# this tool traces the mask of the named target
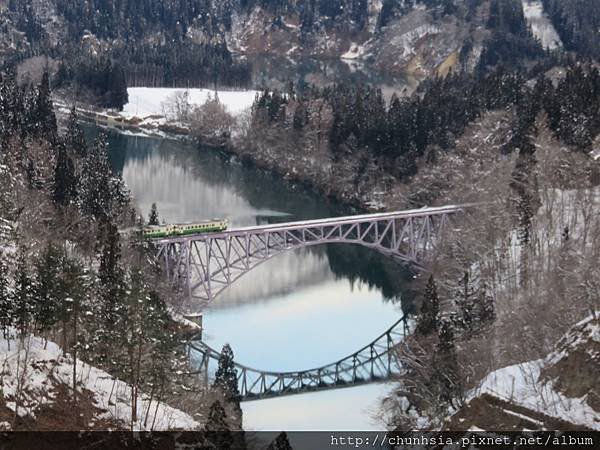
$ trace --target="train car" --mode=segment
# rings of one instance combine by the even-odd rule
[[[221,232],[227,230],[229,223],[227,219],[214,219],[211,221],[204,221],[195,223],[175,224],[168,224],[157,226],[149,226],[142,229],[142,236],[147,239],[152,239],[170,237],[174,237],[206,233]]]

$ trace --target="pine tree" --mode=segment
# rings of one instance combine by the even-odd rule
[[[438,342],[434,359],[435,370],[434,376],[437,380],[439,388],[439,398],[441,402],[448,403],[453,405],[462,401],[462,382],[456,353],[454,332],[450,320],[441,320],[438,333]]]
[[[419,316],[416,330],[418,334],[427,335],[438,330],[439,304],[439,300],[433,275],[431,275],[426,286],[421,312]]]
[[[127,195],[122,181],[119,177],[114,175],[108,159],[107,145],[104,136],[100,136],[96,141],[84,161],[81,175],[79,191],[79,196],[82,212],[86,215],[92,216],[101,221],[104,222],[119,214],[128,201]]]
[[[7,340],[9,339],[8,332],[10,327],[12,326],[14,309],[12,300],[9,289],[9,277],[8,268],[5,263],[3,254],[0,251],[0,327],[2,328],[3,336]]]
[[[123,106],[128,103],[128,98],[127,83],[125,73],[122,67],[115,64],[113,64],[109,80],[109,89],[108,93],[109,99],[107,106],[118,109],[119,111],[123,110]]]
[[[227,400],[235,402],[239,401],[239,392],[237,378],[237,370],[234,365],[234,354],[229,344],[225,344],[222,349],[218,364],[218,368],[215,374],[214,386],[220,388],[226,396]]]
[[[67,150],[67,154],[72,157],[84,158],[88,152],[88,146],[84,135],[78,123],[75,106],[72,107],[68,120],[66,133],[64,137],[64,141]]]
[[[496,319],[495,302],[494,298],[489,292],[488,288],[484,285],[479,294],[478,307],[479,305],[479,318],[482,323],[492,322]]]
[[[116,227],[110,223],[105,226],[101,240],[102,245],[98,275],[97,294],[98,298],[97,325],[96,335],[99,346],[98,357],[115,370],[118,369],[118,360],[114,357],[115,349],[115,343],[123,343],[122,338],[125,331],[121,325],[126,312],[125,308],[126,285],[121,257],[121,251],[120,236]]]
[[[470,278],[469,272],[465,271],[464,275],[461,281],[462,286],[458,289],[458,293],[455,301],[458,307],[463,328],[468,331],[472,331],[475,325],[476,314],[475,299],[475,295]]]
[[[58,145],[58,152],[56,165],[54,175],[52,198],[55,204],[59,205],[66,206],[73,202],[76,198],[77,194],[77,181],[75,171],[75,167],[73,161],[67,153],[64,143],[63,144]]]
[[[35,279],[35,295],[33,307],[36,330],[41,333],[46,333],[55,325],[58,320],[58,312],[60,308],[60,274],[62,263],[63,255],[58,247],[51,243],[49,243],[40,257],[36,258],[34,264],[36,278]]]
[[[289,442],[287,434],[285,432],[281,432],[277,437],[269,446],[266,450],[293,450]]]
[[[160,224],[159,220],[159,216],[158,212],[157,205],[156,203],[152,203],[151,210],[149,214],[148,221],[148,225],[153,226],[157,226]]]
[[[84,267],[79,261],[69,258],[63,258],[63,262],[61,266],[61,290],[63,297],[63,303],[65,307],[61,318],[63,321],[63,331],[67,328],[67,319],[70,323],[72,339],[71,351],[73,356],[72,383],[73,401],[75,408],[74,413],[77,421],[81,420],[79,413],[79,405],[77,399],[77,360],[80,348],[83,347],[83,338],[80,332],[80,323],[85,311],[89,311],[89,305],[87,304],[88,294],[90,290],[88,275]],[[62,345],[66,350],[66,343]]]
[[[227,416],[222,404],[218,401],[213,402],[209,410],[208,418],[205,427],[206,437],[215,449],[230,449],[233,442],[233,437],[227,421]]]
[[[24,339],[31,329],[31,325],[33,312],[34,297],[35,293],[34,288],[34,284],[27,265],[27,256],[25,248],[21,247],[17,259],[15,278],[15,286],[12,301],[14,305],[14,323],[19,333],[20,338]]]
[[[31,115],[32,125],[36,133],[37,137],[42,137],[51,142],[55,142],[57,135],[57,121],[53,109],[48,72],[47,70],[43,72],[42,80],[37,90],[37,94]]]

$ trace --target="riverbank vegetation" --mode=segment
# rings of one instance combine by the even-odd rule
[[[12,74],[2,74],[0,81],[0,321],[3,334],[2,349],[5,364],[2,376],[8,386],[14,379],[17,387],[0,398],[2,412],[14,411],[8,427],[13,430],[36,428],[35,418],[44,408],[52,410],[55,396],[72,405],[74,411],[86,409],[101,397],[90,382],[90,374],[101,368],[120,388],[118,395],[109,389],[103,407],[107,408],[112,398],[125,412],[96,411],[100,414],[111,413],[116,427],[136,429],[199,427],[207,420],[210,404],[223,398],[219,389],[208,389],[189,376],[190,366],[182,343],[195,332],[174,321],[179,303],[177,291],[162,283],[160,269],[156,264],[152,245],[119,230],[140,226],[144,221],[131,203],[128,191],[119,175],[113,172],[109,163],[106,143],[102,137],[88,145],[73,113],[62,127],[58,126],[50,97],[49,77],[46,73],[36,88],[20,87]],[[86,429],[94,426],[74,412],[58,425],[64,429]],[[189,415],[177,412],[181,420],[164,421],[165,402],[188,411]],[[49,357],[51,353],[57,361],[47,367],[49,371],[28,379],[41,362],[35,358]],[[70,362],[72,369],[71,379],[52,377],[52,371],[61,372]],[[233,430],[239,428],[241,411],[235,409],[228,422]],[[38,376],[49,377],[42,392],[36,383]],[[91,421],[101,428],[107,422]]]

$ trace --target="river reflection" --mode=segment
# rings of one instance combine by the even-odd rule
[[[253,86],[258,89],[266,87],[287,91],[291,79],[298,90],[302,91],[306,87],[312,86],[323,87],[341,83],[358,84],[366,84],[381,89],[385,99],[389,100],[394,92],[398,95],[411,95],[419,85],[419,80],[410,74],[396,75],[385,74],[373,69],[369,63],[355,60],[345,60],[338,58],[312,57],[292,58],[268,54],[243,57],[250,61],[252,69]]]
[[[338,244],[299,250],[278,256],[255,269],[222,294],[204,313],[205,339],[209,345],[219,349],[226,342],[232,344],[238,362],[260,369],[279,371],[308,369],[330,363],[352,353],[370,342],[397,321],[405,309],[410,311],[410,291],[404,291],[411,274],[373,252],[359,247]],[[121,172],[139,208],[147,213],[153,201],[157,203],[161,218],[168,222],[191,221],[208,218],[228,217],[234,226],[238,226],[334,216],[353,212],[326,201],[301,188],[288,186],[275,177],[208,150],[199,150],[193,145],[171,140],[137,137],[108,133],[110,156],[114,167]],[[360,403],[360,389],[370,392],[368,387],[347,390],[350,407],[358,418],[365,406],[374,402],[370,393]],[[267,421],[271,414],[255,412],[262,402],[253,402],[247,407],[255,413],[254,419],[247,419],[254,429],[269,428],[269,424],[258,419],[263,416]],[[315,394],[310,397],[315,409],[320,408],[318,399],[333,395],[339,399],[345,398],[342,391],[338,394]],[[291,399],[274,405],[298,402],[304,406],[308,401]],[[85,129],[91,138],[98,131],[89,127]],[[279,411],[282,418],[293,410]],[[364,414],[365,424],[370,423],[371,418]]]

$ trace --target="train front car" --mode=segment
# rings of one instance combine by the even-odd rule
[[[226,219],[214,219],[211,221],[207,221],[196,223],[176,224],[172,224],[160,226],[151,226],[145,227],[142,231],[142,236],[146,239],[154,239],[168,237],[172,237],[185,236],[208,233],[221,232],[227,230],[229,226],[229,221]]]

